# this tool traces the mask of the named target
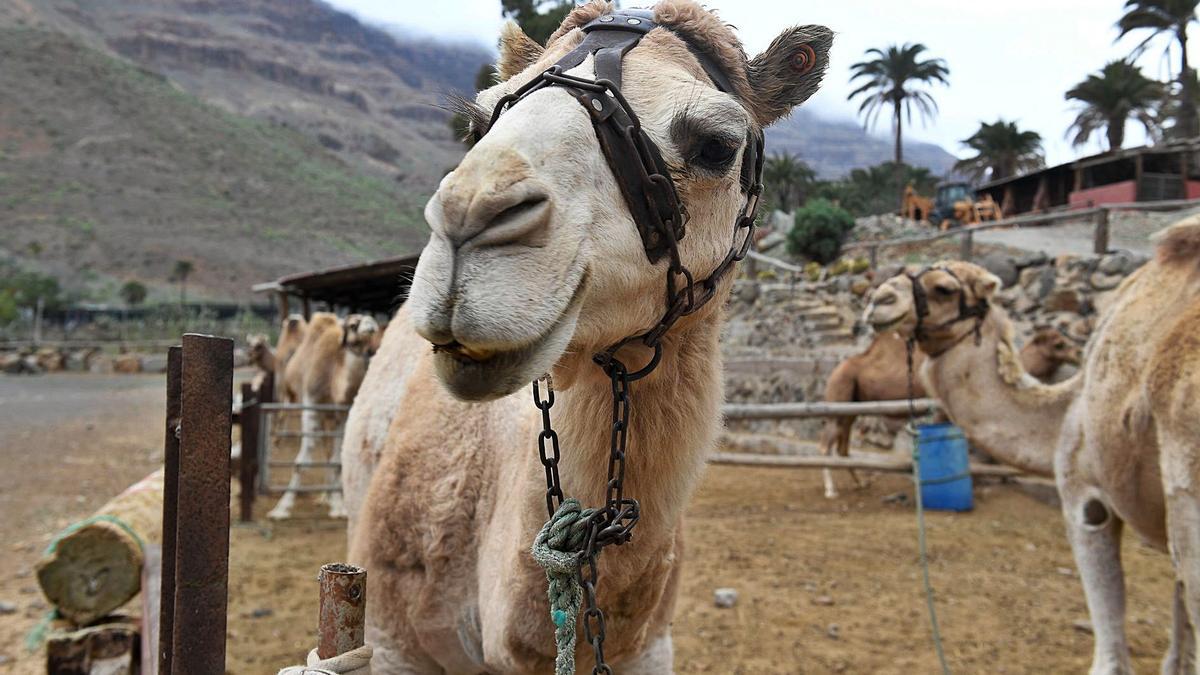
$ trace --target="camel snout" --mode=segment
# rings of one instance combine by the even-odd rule
[[[540,247],[546,244],[554,211],[553,199],[548,189],[533,176],[533,169],[525,158],[513,150],[501,149],[493,152],[482,152],[483,158],[470,155],[454,173],[447,177],[426,209],[426,217],[432,229],[443,237],[456,249],[511,245]]]

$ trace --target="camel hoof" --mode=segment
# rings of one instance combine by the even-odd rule
[[[291,519],[291,509],[282,509],[278,508],[272,509],[267,515],[267,519],[276,521]]]
[[[335,519],[348,519],[348,513],[343,506],[338,505],[338,506],[330,508],[329,513],[329,517]]]
[[[840,495],[834,490],[826,490],[824,494],[825,498],[830,499],[835,499]]]

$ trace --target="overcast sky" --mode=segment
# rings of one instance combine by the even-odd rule
[[[1051,165],[1102,150],[1098,137],[1087,147],[1074,149],[1064,135],[1075,114],[1062,95],[1070,87],[1111,60],[1125,56],[1140,39],[1131,36],[1114,46],[1115,27],[1124,0],[1009,0],[1001,4],[959,0],[824,0],[816,3],[791,0],[708,0],[705,4],[736,26],[751,56],[765,48],[777,33],[792,24],[820,23],[837,32],[829,74],[821,91],[809,103],[810,109],[828,117],[853,118],[857,106],[847,102],[849,69],[868,48],[903,42],[924,42],[930,55],[946,59],[950,70],[950,86],[932,88],[941,112],[934,120],[905,129],[911,137],[935,142],[956,155],[965,155],[960,141],[973,133],[981,120],[1013,120],[1040,133]],[[493,48],[501,21],[498,0],[326,0],[365,19],[451,39],[473,42]],[[1138,61],[1148,76],[1166,79],[1173,72],[1179,56],[1173,51],[1169,61],[1162,56],[1165,43],[1158,43]],[[1144,134],[1132,122],[1127,129],[1126,146],[1144,143]],[[889,133],[888,120],[881,119],[875,133]],[[626,6],[643,6],[649,2],[625,2]]]

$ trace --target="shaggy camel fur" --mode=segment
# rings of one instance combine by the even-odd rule
[[[308,324],[302,341],[289,360],[284,375],[285,391],[293,392],[304,405],[320,404],[348,405],[352,403],[364,378],[379,330],[377,322],[368,315],[349,315],[344,321],[329,313],[315,313]],[[337,428],[336,417],[313,410],[302,410],[301,415],[301,428],[303,435],[296,461],[300,464],[314,461],[317,432],[329,433]],[[293,472],[286,492],[267,516],[273,519],[289,519],[295,501],[295,488],[300,486],[301,470],[298,466]],[[334,491],[327,494],[331,517],[346,517],[341,492]],[[329,461],[335,465],[340,461],[341,444],[335,439],[329,439],[332,445]],[[334,471],[334,480],[340,480],[340,472]]]
[[[828,402],[851,402],[896,400],[908,397],[907,352],[904,338],[893,331],[877,335],[865,352],[846,359],[832,372],[826,384],[824,400]],[[1020,351],[1020,360],[1026,371],[1043,382],[1049,381],[1066,364],[1079,365],[1081,349],[1054,328],[1043,328]],[[851,433],[855,417],[835,417],[826,420],[819,442],[820,453],[830,457],[836,451],[839,456],[848,457]],[[830,469],[823,469],[825,497],[836,498],[838,493]],[[924,352],[918,349],[913,352],[914,373],[918,373],[926,358]],[[926,391],[919,377],[913,377],[914,398],[926,397]],[[850,473],[856,484],[861,484],[852,469]]]
[[[1044,469],[1051,454],[1068,533],[1083,584],[1095,634],[1092,674],[1132,673],[1124,624],[1125,594],[1120,555],[1121,532],[1126,524],[1151,546],[1170,551],[1177,576],[1171,644],[1163,664],[1163,673],[1197,673],[1196,647],[1200,622],[1200,456],[1200,406],[1195,395],[1200,379],[1200,217],[1191,217],[1162,232],[1156,258],[1125,280],[1094,334],[1079,375],[1055,386],[1034,385],[1010,357],[1003,335],[1011,329],[1000,311],[993,307],[983,325],[983,345],[973,349],[970,320],[932,330],[922,344],[932,355],[923,371],[928,386],[949,406],[951,417],[973,437],[980,433],[993,438],[997,457],[1031,468]],[[969,304],[992,293],[998,281],[982,269],[963,263],[949,263],[958,279],[937,270],[920,279],[930,298],[929,326],[938,326],[957,314],[959,294],[965,293]],[[900,276],[880,288],[868,313],[873,325],[912,331],[911,281]]]
[[[544,471],[536,448],[541,419],[528,391],[530,381],[550,372],[557,394],[551,417],[562,441],[561,478],[564,492],[588,505],[602,504],[609,454],[611,382],[592,362],[592,354],[655,325],[664,314],[664,262],[652,266],[584,108],[565,90],[541,89],[504,114],[443,182],[425,211],[433,234],[418,264],[409,300],[395,317],[347,423],[344,482],[350,514],[350,559],[372,570],[366,640],[375,647],[375,673],[533,673],[553,670],[554,642],[544,574],[528,551],[546,518]],[[733,224],[745,201],[738,181],[746,133],[773,122],[815,91],[827,64],[832,32],[814,25],[786,30],[762,55],[748,62],[732,29],[690,0],[667,0],[653,8],[659,25],[625,56],[621,89],[669,165],[690,218],[679,253],[700,280],[730,251]],[[724,277],[713,300],[666,332],[661,363],[649,376],[634,383],[624,492],[640,500],[642,516],[632,543],[603,550],[599,599],[607,620],[606,658],[618,673],[671,673],[671,624],[683,557],[681,517],[719,432],[722,385],[719,335],[733,276]],[[539,74],[583,40],[578,27],[613,8],[595,1],[574,10],[544,50],[509,23],[501,38],[500,71],[510,79],[480,94],[474,122],[486,124],[495,101]],[[733,96],[713,88],[682,35],[722,66],[733,84]],[[649,350],[628,345],[617,356],[634,369],[648,362]],[[578,651],[583,670],[590,669],[590,650],[581,636]],[[571,73],[591,77],[591,58]],[[814,69],[802,68],[802,55],[816,58]]]

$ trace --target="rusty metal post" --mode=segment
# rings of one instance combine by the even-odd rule
[[[366,589],[366,569],[342,563],[330,563],[322,566],[319,574],[320,596],[318,657],[327,659],[356,649],[364,645]]]
[[[194,334],[184,334],[183,339],[178,498],[176,527],[175,592],[173,631],[173,674],[200,675],[223,675],[225,670],[226,616],[227,608],[230,494],[229,470],[230,458],[233,357],[233,340]]]
[[[239,520],[244,523],[253,521],[253,504],[255,493],[254,484],[258,451],[259,418],[260,412],[258,394],[251,383],[243,383],[241,388],[242,406],[239,417],[241,454],[239,462]]]
[[[960,258],[962,261],[969,262],[972,260],[973,252],[973,231],[967,230],[962,233],[960,254]]]
[[[873,245],[868,248],[869,262],[869,266],[872,271],[878,268],[878,252],[879,248],[877,245]]]
[[[166,410],[164,452],[164,485],[159,627],[157,648],[158,674],[171,675],[173,664],[173,640],[175,584],[177,502],[179,473],[179,441],[176,431],[180,421],[182,348],[174,345],[168,351]]]
[[[1097,212],[1094,230],[1094,253],[1100,255],[1107,254],[1109,246],[1109,209],[1102,208]]]

